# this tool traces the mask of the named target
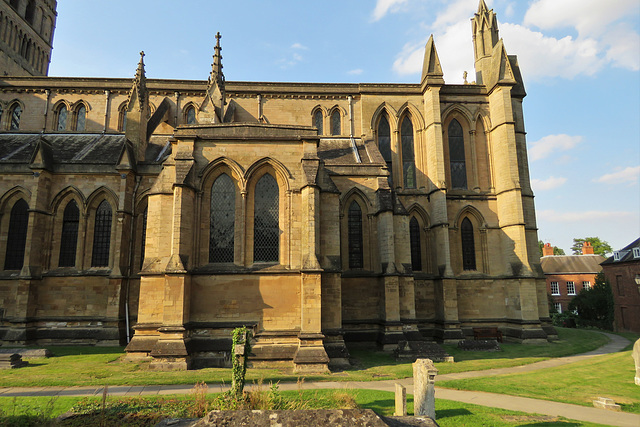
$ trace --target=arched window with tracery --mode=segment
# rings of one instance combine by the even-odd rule
[[[323,133],[323,115],[322,110],[318,109],[319,110],[316,110],[313,116],[313,124],[318,130],[318,135],[322,135]]]
[[[255,188],[254,205],[254,262],[279,262],[279,241],[280,237],[279,220],[279,191],[277,182],[275,178],[267,173],[260,178],[256,184]]]
[[[20,119],[22,111],[22,107],[18,104],[14,104],[11,109],[10,112],[10,127],[9,125],[10,130],[19,130],[20,126]]]
[[[418,221],[415,217],[411,217],[409,226],[410,236],[411,262],[413,271],[422,271],[422,261],[421,238],[421,233],[420,226]]]
[[[210,229],[209,254],[209,262],[215,263],[230,262],[234,262],[235,204],[235,187],[231,178],[227,174],[223,173],[215,180],[211,190]]]
[[[451,185],[453,189],[467,189],[467,180],[465,154],[464,139],[463,129],[459,122],[454,118],[450,123],[448,129],[449,156],[450,164]]]
[[[341,117],[340,112],[337,108],[332,112],[331,117],[331,135],[341,135]]]
[[[28,226],[28,203],[23,199],[19,199],[14,205],[11,210],[10,214],[4,270],[19,270],[23,267],[25,251]]]
[[[58,266],[61,267],[74,267],[76,263],[76,256],[78,233],[80,214],[79,209],[75,200],[71,200],[66,206],[64,210],[60,244],[60,250]]]
[[[81,105],[77,107],[75,115],[75,130],[78,131],[83,131],[85,130],[86,120],[86,108],[83,103]]]
[[[393,183],[392,174],[393,176],[392,167],[392,152],[391,148],[390,127],[388,120],[386,115],[382,115],[379,122],[377,131],[378,143],[379,150],[383,158],[386,163],[389,174],[388,180],[391,187]]]
[[[56,120],[56,130],[58,131],[62,131],[66,130],[67,126],[68,111],[66,105],[62,104],[58,107],[56,114],[57,119]]]
[[[349,268],[355,269],[356,268],[364,268],[363,235],[362,211],[359,204],[355,201],[352,201],[349,207],[348,214],[348,244]]]
[[[462,247],[463,269],[466,270],[476,270],[476,262],[474,238],[474,233],[473,226],[470,220],[465,217],[461,224],[461,241]]]
[[[188,107],[187,108],[185,112],[185,119],[187,125],[196,124],[196,111],[193,105],[192,105]]]
[[[403,168],[404,188],[416,188],[416,178],[415,161],[414,142],[413,127],[409,117],[405,117],[402,122],[401,129],[401,136],[402,156]]]
[[[112,215],[112,210],[110,205],[107,200],[103,200],[98,207],[96,211],[95,218],[92,257],[91,267],[105,267],[109,266],[110,239],[111,235]]]

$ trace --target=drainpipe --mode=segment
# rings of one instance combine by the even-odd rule
[[[45,92],[46,94],[46,98],[44,112],[43,117],[44,115],[44,121],[43,125],[42,132],[46,132],[46,128],[47,122],[48,112],[49,108],[51,91],[48,88]]]

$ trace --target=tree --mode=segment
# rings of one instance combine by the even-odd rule
[[[563,249],[555,247],[553,247],[553,255],[565,255],[565,253]],[[541,240],[540,239],[538,243],[539,245],[539,254],[541,258],[543,256],[543,252],[544,242]]]
[[[594,326],[603,329],[612,330],[614,317],[614,303],[613,296],[610,284],[605,278],[604,273],[601,272],[596,275],[594,286],[590,289],[583,288],[571,301],[569,305],[569,311],[577,310],[578,322],[581,326]]]
[[[584,242],[589,242],[593,248],[595,254],[600,255],[606,257],[613,252],[611,246],[605,241],[601,240],[597,237],[588,237],[584,238],[573,238],[573,244],[571,248],[573,255],[578,255],[582,254],[582,249]]]

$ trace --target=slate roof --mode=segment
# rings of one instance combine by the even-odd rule
[[[604,261],[600,264],[606,265],[611,264],[616,264],[624,262],[635,261],[640,261],[640,257],[634,257],[633,250],[635,248],[640,248],[640,237],[622,249],[614,252],[617,252],[619,256],[619,260],[615,260],[614,256],[609,257]]]
[[[44,145],[48,162],[54,167],[58,165],[115,165],[118,161],[126,141],[124,134],[102,134],[58,133],[52,134],[0,133],[0,165],[29,164],[39,143]],[[145,163],[160,163],[168,153],[166,145],[167,137],[163,138],[152,138],[147,148]]]
[[[542,269],[545,274],[562,274],[595,273],[601,272],[602,268],[600,265],[605,259],[602,255],[588,254],[586,255],[555,255],[545,256],[540,259]]]
[[[318,156],[328,165],[341,165],[368,164],[372,163],[369,153],[361,138],[320,138],[318,150]]]

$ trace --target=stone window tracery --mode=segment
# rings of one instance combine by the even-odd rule
[[[209,254],[209,262],[234,262],[235,204],[235,187],[233,182],[229,175],[222,173],[215,181],[211,190],[210,229]]]
[[[23,267],[29,218],[28,211],[28,203],[23,199],[19,199],[12,208],[10,214],[4,270],[19,270]]]
[[[78,233],[80,214],[79,209],[75,200],[71,200],[67,205],[64,210],[60,244],[60,250],[58,266],[61,267],[74,267],[76,263],[76,256]]]
[[[463,129],[459,122],[454,118],[450,123],[448,129],[449,156],[450,162],[451,187],[454,189],[467,189],[467,180],[465,154],[464,139]]]
[[[78,131],[83,131],[85,130],[86,120],[86,108],[83,103],[81,105],[77,107],[75,115],[75,130]]]
[[[260,178],[256,184],[255,188],[254,207],[254,262],[279,262],[279,241],[280,237],[279,220],[279,191],[277,182],[275,178],[267,173]]]
[[[185,122],[190,125],[192,124],[196,124],[196,111],[195,109],[192,105],[188,107],[187,108],[185,112]]]
[[[91,267],[107,267],[109,264],[110,240],[111,235],[112,213],[111,207],[107,200],[103,200],[98,207],[96,211],[95,218],[92,258]]]

